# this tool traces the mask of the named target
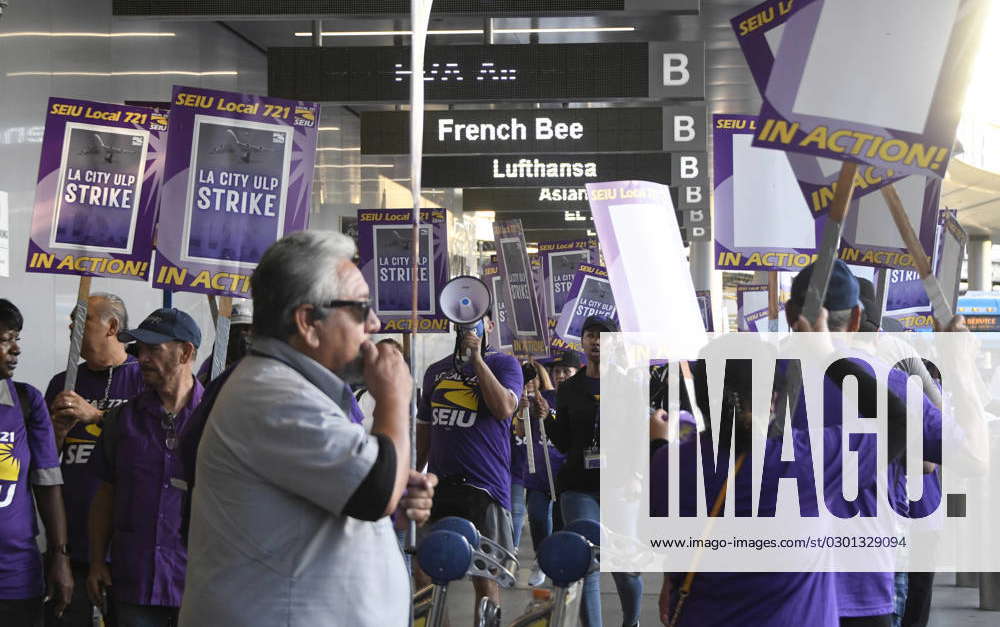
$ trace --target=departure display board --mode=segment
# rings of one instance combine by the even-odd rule
[[[578,186],[591,182],[622,180],[644,180],[669,185],[671,176],[671,155],[666,153],[620,153],[616,154],[544,154],[522,157],[515,155],[493,157],[489,156],[430,156],[423,159],[423,186],[428,187],[517,187],[540,186]]]
[[[706,142],[705,107],[700,104],[674,107],[646,107],[430,111],[425,114],[423,154],[518,154],[588,152],[656,152],[678,150],[704,151]],[[378,111],[361,113],[361,153],[371,155],[388,155],[407,154],[409,150],[409,112]]]
[[[119,16],[254,16],[277,15],[369,15],[390,14],[407,15],[410,11],[410,0],[113,0],[113,14]],[[698,13],[700,0],[434,0],[431,13],[440,14],[557,14],[588,13],[608,11],[633,11],[684,14]]]
[[[425,100],[432,102],[489,101],[579,101],[647,98],[654,99],[696,100],[704,98],[705,42],[617,42],[581,44],[427,46],[425,58]],[[406,46],[362,47],[273,47],[268,49],[268,92],[270,96],[336,103],[400,103],[409,102],[410,48]]]

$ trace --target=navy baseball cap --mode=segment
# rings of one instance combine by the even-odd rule
[[[850,309],[860,304],[860,292],[858,282],[848,266],[841,259],[835,260],[823,305],[828,311],[838,311]],[[815,263],[803,269],[793,280],[789,301],[800,308],[804,306],[805,297],[815,265]]]
[[[555,367],[559,366],[564,367],[581,368],[583,365],[582,361],[577,353],[573,351],[563,351],[560,356],[549,364],[550,366]]]
[[[151,314],[136,328],[120,332],[117,337],[122,342],[128,342],[137,341],[146,344],[160,344],[171,341],[191,342],[197,349],[201,341],[201,333],[197,324],[191,316],[181,310],[173,308],[161,308]]]
[[[601,331],[610,332],[617,332],[619,329],[617,323],[608,317],[596,315],[593,315],[586,318],[582,328],[583,333],[592,328],[600,328]]]

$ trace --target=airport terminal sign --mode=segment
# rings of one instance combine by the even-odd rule
[[[705,95],[705,42],[608,42],[579,44],[426,46],[425,62],[425,99],[429,102],[451,102],[474,101],[499,102],[587,101],[649,99],[662,100],[702,100]],[[337,47],[272,47],[268,49],[268,93],[280,97],[339,103],[409,103],[410,50],[408,46]]]
[[[664,153],[621,153],[617,154],[544,154],[530,157],[506,156],[432,156],[423,158],[423,186],[428,187],[516,187],[539,186],[575,186],[602,181],[629,178],[666,184],[670,183],[671,156]]]
[[[495,154],[705,151],[707,143],[705,108],[699,104],[673,107],[647,107],[568,109],[531,109],[430,111],[425,114],[424,131],[424,154]],[[361,113],[361,154],[407,154],[409,150],[409,114],[405,112],[378,111]]]

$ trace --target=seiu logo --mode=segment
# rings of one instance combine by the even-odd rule
[[[12,483],[5,486],[0,486],[0,509],[8,507],[12,503],[15,493],[17,487],[17,483]]]
[[[65,447],[62,457],[62,463],[67,464],[87,464],[96,445],[93,443],[82,444],[70,444]]]
[[[449,427],[453,426],[462,427],[470,427],[474,426],[478,412],[461,409],[443,408],[439,407],[432,410],[432,424],[435,426],[444,426]]]

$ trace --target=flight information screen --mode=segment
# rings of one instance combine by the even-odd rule
[[[425,98],[430,101],[576,100],[650,97],[649,44],[644,42],[583,44],[427,46],[425,58]],[[329,102],[409,102],[410,47],[396,47],[272,48],[268,50],[269,96]]]

